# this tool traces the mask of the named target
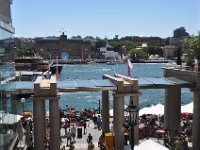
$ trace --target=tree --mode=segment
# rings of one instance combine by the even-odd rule
[[[151,45],[149,45],[145,48],[143,49],[150,55],[156,55],[163,56],[163,51],[161,47],[159,46]]]
[[[134,58],[136,56],[137,59],[143,59],[147,58],[147,54],[141,49],[137,49],[133,48],[134,49],[129,50],[129,56],[130,54],[131,58]]]
[[[191,39],[191,47],[194,51],[194,55],[196,58],[197,59],[200,61],[200,32],[198,32],[198,35],[192,38]]]
[[[184,41],[182,45],[183,48],[187,54],[187,65],[190,64],[188,65],[192,65],[192,61],[193,63],[195,58],[196,59],[198,60],[198,71],[200,71],[200,32],[198,32],[198,35]]]
[[[132,49],[136,48],[136,44],[132,42],[129,42],[125,44],[125,47],[127,50],[128,51]]]

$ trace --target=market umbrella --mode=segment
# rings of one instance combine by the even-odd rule
[[[163,115],[164,113],[164,105],[159,103],[160,104],[153,105],[149,107],[142,108],[139,112],[139,116],[141,116],[145,114],[159,115]]]
[[[18,122],[23,116],[19,115],[6,113],[2,112],[0,112],[0,115],[4,117],[3,118],[0,122],[0,124],[14,124]]]
[[[181,113],[193,113],[193,102],[190,103],[182,106],[181,107]]]
[[[169,149],[162,145],[150,139],[148,140],[147,140],[138,145],[135,149],[138,150],[169,150]]]
[[[61,122],[65,123],[63,122],[68,121],[70,120],[67,118],[61,118]]]

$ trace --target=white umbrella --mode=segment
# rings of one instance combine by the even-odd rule
[[[14,124],[18,122],[23,116],[19,115],[6,113],[2,112],[0,112],[0,115],[4,117],[3,118],[0,123],[1,124]]]
[[[193,102],[190,103],[182,106],[181,107],[181,113],[193,113]]]
[[[164,105],[159,103],[160,104],[154,105],[153,105],[149,107],[144,108],[139,111],[139,116],[141,116],[145,114],[161,115],[165,114],[164,113]]]
[[[113,109],[110,109],[109,111],[110,117],[113,117],[114,115]],[[124,116],[128,116],[128,113],[124,111]],[[126,106],[128,105],[124,105],[124,108],[128,107]]]
[[[143,142],[136,147],[136,150],[169,150],[169,149],[162,145],[153,141],[154,140],[148,139],[150,140],[147,140]]]
[[[61,122],[69,121],[69,119],[65,118],[61,118]]]

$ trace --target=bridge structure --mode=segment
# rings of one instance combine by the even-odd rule
[[[102,132],[106,133],[110,131],[109,126],[109,91],[112,91],[113,95],[114,123],[114,141],[116,150],[124,150],[124,129],[123,125],[124,121],[124,97],[130,97],[130,101],[132,101],[134,105],[138,106],[139,104],[140,89],[165,89],[164,127],[169,131],[171,136],[175,136],[175,131],[180,131],[181,117],[181,88],[189,88],[193,91],[194,95],[193,129],[193,150],[200,150],[200,129],[197,127],[200,126],[200,73],[185,70],[175,69],[165,69],[164,71],[164,77],[160,78],[131,78],[118,74],[112,75],[102,75],[102,80],[73,80],[57,81],[55,76],[51,76],[51,79],[46,79],[41,76],[38,77],[35,82],[13,82],[3,87],[4,93],[11,94],[11,98],[15,98],[17,94],[33,94],[33,106],[34,128],[34,147],[39,150],[44,150],[45,124],[45,100],[49,99],[49,110],[50,132],[50,149],[52,150],[61,148],[60,147],[59,104],[58,106],[59,98],[59,92],[72,92],[85,91],[89,92],[98,91],[102,91]],[[137,124],[135,127],[135,143],[138,144],[139,140],[139,128]]]

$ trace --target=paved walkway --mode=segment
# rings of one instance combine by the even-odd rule
[[[100,136],[102,132],[101,130],[95,129],[94,128],[94,124],[91,122],[86,122],[88,123],[87,126],[87,132],[86,134],[82,134],[82,138],[77,138],[77,133],[76,135],[76,139],[75,137],[76,143],[74,143],[75,149],[76,150],[87,150],[88,145],[87,140],[88,135],[90,132],[93,137],[93,140],[92,141],[95,147],[95,150],[99,150],[100,148],[98,146],[98,141]],[[69,148],[70,147],[66,147],[67,142],[67,138],[64,136],[65,132],[63,128],[61,130],[62,143],[61,147],[65,146],[65,149],[68,150]],[[83,128],[82,126],[82,130],[83,132]],[[89,128],[88,126],[89,123]]]
[[[100,148],[98,146],[98,141],[100,136],[102,132],[103,131],[94,128],[94,125],[91,120],[90,122],[87,122],[87,133],[85,134],[84,135],[82,131],[82,138],[77,138],[77,133],[76,135],[76,139],[75,137],[76,143],[74,143],[75,149],[76,150],[87,150],[88,146],[87,139],[89,132],[93,136],[93,140],[92,141],[95,147],[94,150],[100,150]],[[70,148],[66,146],[67,144],[67,139],[65,135],[65,131],[63,127],[61,130],[61,139],[62,137],[61,149],[64,145],[65,146],[65,150],[67,150]],[[22,150],[26,149],[25,138],[25,136],[24,135],[22,142],[18,144],[18,148],[21,150]],[[159,140],[154,138],[150,138],[153,140],[158,143],[162,144],[163,146],[163,140]],[[124,149],[126,150],[130,150],[130,145],[126,145]],[[191,150],[192,145],[190,141],[189,146]],[[143,139],[145,140],[140,140],[140,143],[146,140],[148,139]],[[24,148],[19,148],[20,146]],[[82,130],[83,132],[83,128],[82,126]]]

